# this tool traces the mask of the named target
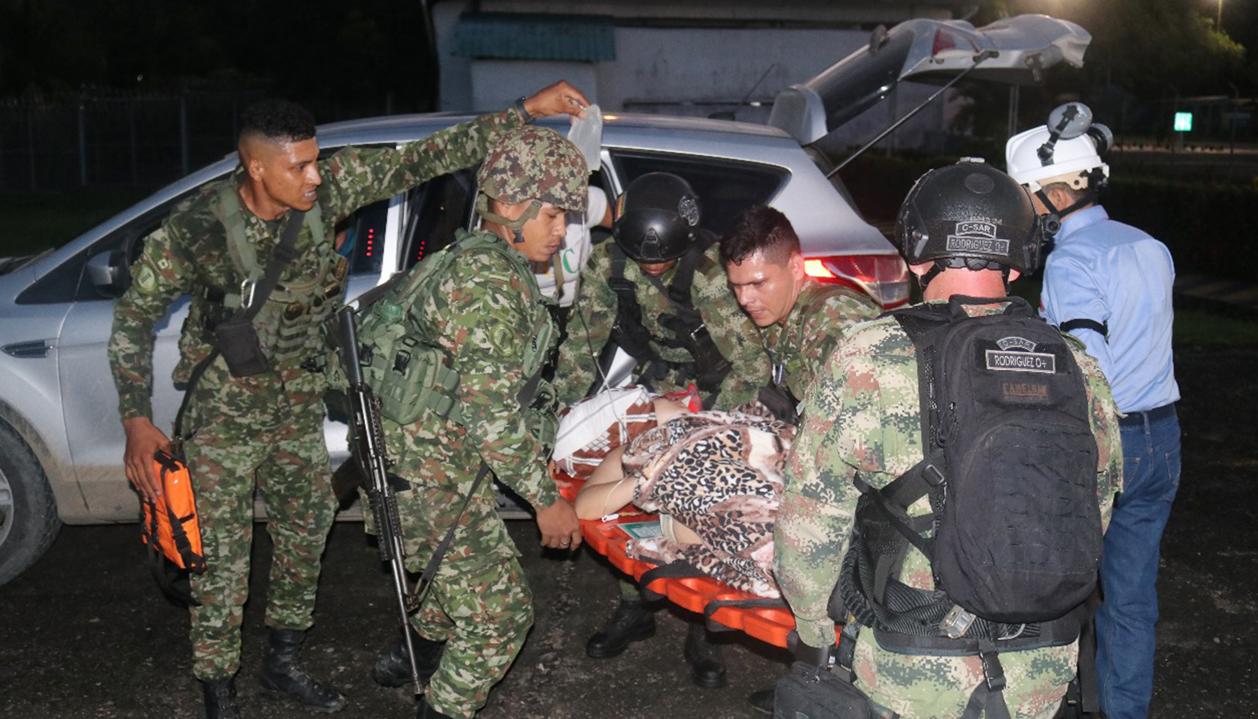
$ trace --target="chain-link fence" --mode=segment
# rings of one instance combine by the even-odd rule
[[[95,92],[39,99],[0,100],[0,192],[24,192],[63,190],[91,186],[126,185],[155,185],[170,181],[233,150],[240,109],[259,97],[259,93],[188,92],[175,94],[147,94]]]

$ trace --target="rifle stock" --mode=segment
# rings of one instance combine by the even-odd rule
[[[407,578],[404,565],[405,557],[395,491],[406,486],[405,481],[388,473],[389,463],[386,452],[378,399],[363,381],[359,356],[354,310],[346,306],[338,312],[338,331],[341,360],[348,382],[348,395],[350,406],[351,449],[358,464],[374,517],[381,560],[390,566],[415,693],[420,694],[423,690],[416,662],[408,615],[417,608],[418,596],[407,591]]]

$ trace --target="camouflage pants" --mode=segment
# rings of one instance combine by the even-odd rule
[[[503,678],[522,646],[533,621],[531,594],[517,556],[517,552],[497,509],[491,482],[486,479],[467,508],[429,592],[412,622],[418,633],[429,640],[447,642],[439,667],[425,693],[430,705],[449,716],[470,718],[484,705],[493,686]],[[449,526],[463,499],[453,490],[420,485],[417,481],[413,489],[397,493],[409,570],[420,572]],[[460,484],[464,492],[471,483],[470,477]]]
[[[243,606],[248,596],[255,485],[266,503],[269,520],[266,526],[274,545],[267,601],[266,624],[272,628],[304,630],[311,626],[322,555],[336,507],[330,483],[329,461],[322,429],[323,407],[320,401],[308,401],[295,405],[280,401],[271,416],[246,420],[207,408],[201,411],[196,437],[185,447],[198,507],[208,571],[192,578],[192,597],[200,604],[191,609],[191,636],[194,674],[202,680],[234,675],[239,666]]]

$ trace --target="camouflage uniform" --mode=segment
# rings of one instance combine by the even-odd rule
[[[756,327],[741,309],[729,288],[719,257],[719,245],[712,244],[695,272],[691,293],[693,302],[721,354],[731,363],[732,369],[722,382],[715,409],[728,409],[754,399],[769,373],[768,362],[758,342]],[[596,378],[596,358],[609,337],[617,316],[617,296],[608,283],[612,270],[612,240],[595,247],[585,272],[572,317],[567,324],[568,337],[560,347],[555,384],[560,401],[567,404],[582,398]],[[672,336],[661,324],[659,317],[675,312],[669,299],[641,270],[636,261],[626,260],[624,277],[634,284],[636,298],[642,310],[643,325],[653,338]],[[691,363],[693,358],[687,350],[652,342],[659,356],[670,362]],[[686,388],[689,378],[676,378],[671,375],[656,384],[656,389],[663,392]],[[669,285],[677,269],[676,264],[659,278],[665,288]]]
[[[411,486],[397,495],[409,570],[420,571],[452,524],[458,521],[452,542],[412,623],[422,638],[445,645],[423,700],[427,706],[453,717],[473,717],[519,652],[533,620],[531,597],[515,548],[499,515],[493,483],[485,480],[472,492],[481,464],[539,511],[556,503],[559,492],[546,466],[556,427],[554,390],[540,375],[558,337],[550,311],[554,302],[543,297],[524,251],[494,234],[458,232],[459,258],[405,302],[419,336],[442,351],[449,368],[458,373],[457,401],[447,418],[431,412],[408,424],[384,421],[386,441],[398,472]],[[588,169],[579,150],[553,130],[531,126],[506,134],[488,155],[478,172],[478,209],[483,219],[511,232],[516,242],[525,242],[524,226],[548,204],[566,211],[585,211]],[[522,215],[511,219],[495,214],[491,198],[506,204],[528,203]],[[455,519],[464,497],[470,497],[466,511]]]
[[[786,490],[775,530],[777,579],[796,616],[800,638],[813,647],[833,644],[836,628],[827,613],[827,603],[839,575],[840,559],[847,551],[859,493],[851,481],[857,472],[874,487],[885,486],[920,460],[922,452],[917,369],[914,346],[893,317],[887,317],[854,326],[843,334],[838,349],[829,358],[805,400],[804,421],[788,461]],[[960,716],[983,674],[978,657],[909,656],[882,650],[869,632],[862,632],[857,642],[854,665],[860,688],[876,703],[908,719]],[[1007,683],[1003,696],[1015,717],[1048,719],[1054,715],[1076,670],[1077,644],[1000,654]],[[1108,521],[1114,495],[1121,487],[1121,446],[1111,393],[1097,365],[1076,341],[1066,339],[1086,379],[1092,429],[1098,446],[1098,491],[1103,527]],[[911,547],[899,578],[913,587],[933,589],[929,560]],[[929,511],[925,497],[909,509],[914,516]],[[973,309],[972,314],[998,311],[998,305]]]
[[[277,370],[245,378],[231,378],[221,358],[211,364],[197,386],[187,421],[196,432],[186,447],[200,514],[208,572],[193,578],[192,638],[195,676],[206,681],[233,675],[239,666],[241,611],[247,595],[255,485],[266,501],[275,548],[270,578],[266,622],[271,628],[303,630],[311,625],[322,552],[335,507],[329,480],[329,462],[322,429],[324,374],[300,366],[323,351],[320,323],[340,301],[346,265],[333,249],[334,225],[360,207],[388,197],[435,176],[477,163],[500,132],[522,124],[518,112],[505,110],[394,149],[347,148],[321,162],[316,212],[309,212],[296,244],[299,259],[286,266],[280,285],[254,322],[265,350],[286,346],[282,356],[270,354]],[[153,330],[176,297],[191,292],[192,305],[180,339],[181,359],[175,371],[176,382],[186,382],[193,367],[211,351],[202,324],[215,308],[204,297],[210,288],[231,292],[243,281],[229,250],[219,205],[222,183],[240,183],[243,169],[211,185],[180,205],[148,240],[133,268],[133,284],[116,305],[109,353],[123,419],[150,415]],[[263,266],[279,238],[281,221],[264,221],[247,211],[242,212],[246,239]]]
[[[851,324],[876,317],[882,310],[869,297],[845,287],[813,281],[807,281],[784,321],[760,329],[761,337],[776,383],[786,389],[796,398],[801,398],[826,359],[837,346],[841,332]]]
[[[459,375],[459,421],[428,416],[407,426],[385,421],[386,441],[400,475],[411,483],[411,490],[397,493],[409,569],[422,570],[472,485],[482,459],[498,478],[537,509],[549,506],[558,498],[556,485],[547,472],[548,441],[517,403],[517,395],[529,379],[521,363],[530,342],[556,336],[532,272],[523,258],[512,264],[496,252],[468,250],[427,296],[417,298],[411,311],[425,326],[423,332],[444,350]],[[422,637],[447,644],[427,691],[428,704],[451,716],[470,717],[484,704],[491,688],[505,675],[533,621],[531,597],[515,548],[499,515],[492,481],[481,483],[462,518],[429,594],[412,623]],[[549,387],[543,382],[539,396],[548,395]],[[551,405],[534,411],[553,412]]]

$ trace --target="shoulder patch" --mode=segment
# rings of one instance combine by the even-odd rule
[[[138,292],[142,294],[152,294],[158,289],[158,282],[157,273],[147,260],[142,259],[137,265],[136,269],[133,275],[133,284]]]

